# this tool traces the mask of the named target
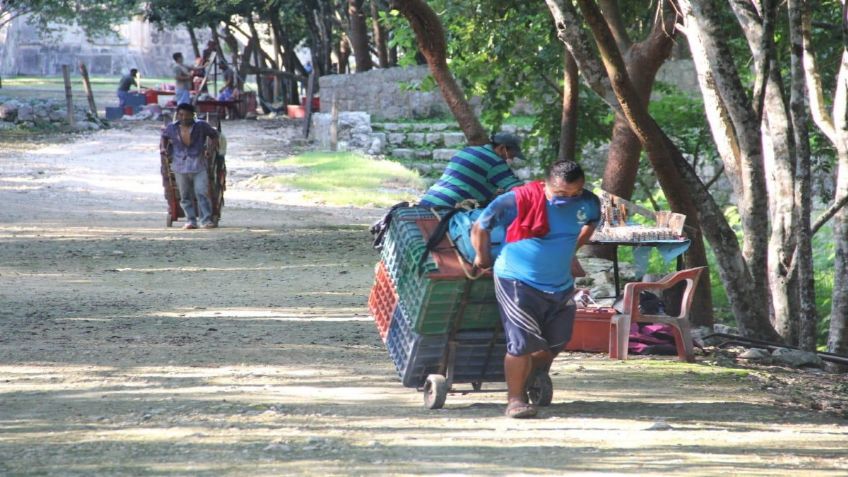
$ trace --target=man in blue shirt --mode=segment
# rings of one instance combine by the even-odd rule
[[[546,373],[553,359],[567,344],[571,336],[576,308],[573,301],[574,281],[571,268],[576,250],[589,240],[600,217],[600,202],[594,194],[584,189],[585,177],[579,165],[571,161],[559,161],[552,166],[544,183],[532,183],[497,197],[484,211],[472,229],[472,240],[476,253],[475,265],[482,268],[491,267],[489,233],[496,225],[509,226],[508,240],[494,264],[495,289],[507,342],[507,354],[504,361],[508,394],[507,417],[522,418],[535,416],[536,408],[527,402],[526,387],[529,378],[550,380]],[[537,235],[509,242],[513,225],[532,223]],[[535,227],[541,221],[545,227]]]
[[[203,228],[213,228],[217,225],[211,220],[213,211],[209,197],[209,186],[207,168],[209,152],[206,148],[206,139],[211,138],[212,145],[217,150],[220,133],[207,122],[195,120],[195,107],[188,103],[183,103],[177,106],[176,121],[170,124],[162,131],[160,143],[160,154],[167,155],[170,148],[172,153],[171,167],[176,179],[180,195],[180,205],[185,213],[186,221],[183,229],[197,229],[197,216],[192,198],[196,198],[200,211],[200,223]]]
[[[125,75],[121,78],[117,92],[117,96],[119,101],[119,106],[123,115],[123,110],[126,104],[127,99],[129,95],[129,91],[132,86],[138,87],[138,70],[134,68],[130,70],[129,75]]]

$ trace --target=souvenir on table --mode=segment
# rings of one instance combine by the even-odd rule
[[[683,233],[683,228],[686,216],[668,211],[661,211],[653,212],[638,205],[602,190],[599,195],[601,202],[601,222],[591,238],[591,242],[607,242],[632,243],[685,240]],[[650,225],[636,224],[628,220],[633,212],[651,219],[656,223]]]

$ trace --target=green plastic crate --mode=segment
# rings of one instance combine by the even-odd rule
[[[431,255],[427,257],[423,263],[419,263],[426,249],[426,241],[417,224],[414,217],[402,216],[394,217],[385,236],[381,256],[386,265],[390,275],[395,282],[399,281],[402,275],[413,273],[429,273],[438,269]],[[434,221],[437,219],[425,219]]]
[[[416,332],[423,335],[441,334],[450,332],[452,320],[461,318],[460,330],[490,329],[497,325],[500,319],[492,279],[487,277],[471,281],[469,292],[469,300],[461,317],[457,317],[465,290],[466,278],[446,279],[432,279],[428,276],[410,273],[401,275],[398,285],[399,304],[410,319]]]

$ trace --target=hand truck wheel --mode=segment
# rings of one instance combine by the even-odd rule
[[[527,392],[530,402],[538,406],[547,406],[551,404],[553,395],[553,385],[550,377],[547,372],[539,371],[534,374],[527,386]]]
[[[442,408],[446,400],[448,388],[446,379],[444,376],[436,374],[432,374],[427,377],[423,392],[425,407],[428,409],[438,409]]]

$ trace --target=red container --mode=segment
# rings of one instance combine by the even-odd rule
[[[390,324],[398,301],[398,295],[384,264],[381,260],[375,268],[375,282],[370,293],[368,303],[369,310],[375,321],[381,339],[385,342]]]
[[[156,90],[148,90],[143,94],[145,94],[145,98],[146,104],[158,104],[158,94]]]
[[[572,351],[600,352],[607,353],[609,348],[610,322],[611,318],[616,312],[612,307],[605,307],[601,308],[578,308],[576,313],[574,326],[571,339],[564,349]]]
[[[287,105],[287,113],[288,117],[293,118],[305,118],[305,108],[301,105]]]
[[[312,100],[312,111],[315,112],[320,111],[320,97],[313,97]],[[305,110],[306,104],[306,97],[301,96],[301,105]]]

